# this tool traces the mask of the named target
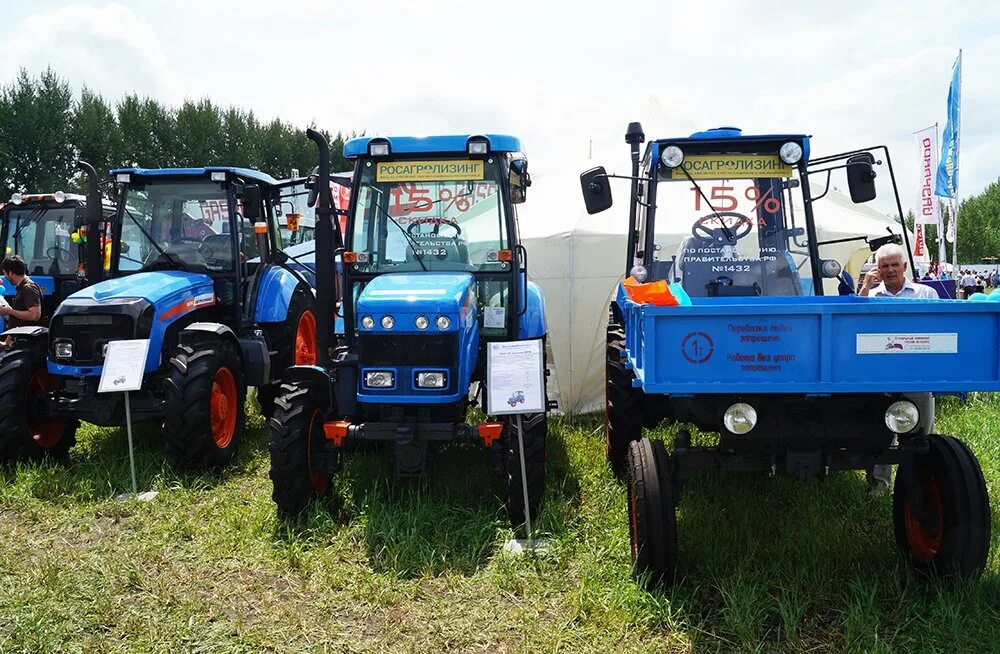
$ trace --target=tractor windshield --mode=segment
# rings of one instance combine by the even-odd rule
[[[510,242],[506,227],[507,222],[499,184],[501,179],[499,160],[475,160],[370,162],[362,167],[358,196],[350,224],[350,248],[358,254],[357,269],[362,272],[418,271],[501,271],[508,267]]]
[[[38,205],[8,210],[7,219],[7,254],[17,254],[23,258],[27,265],[29,275],[49,275],[54,276],[76,274],[79,260],[78,247],[73,243],[74,221],[74,207]]]
[[[124,271],[136,271],[167,267],[198,271],[225,272],[233,271],[235,263],[232,242],[228,187],[224,182],[157,182],[144,185],[137,184],[127,187],[121,203],[122,236],[117,269]],[[240,240],[253,248],[252,234]]]
[[[780,163],[775,155],[712,155],[686,156],[681,168],[665,169],[659,174],[656,192],[655,259],[663,262],[672,261],[672,278],[680,280],[690,296],[761,295],[809,295],[813,293],[800,182],[797,169]],[[773,171],[762,172],[756,167],[743,174],[716,164],[723,160],[731,164],[736,159],[776,163]],[[644,206],[640,212],[640,225],[645,231]]]

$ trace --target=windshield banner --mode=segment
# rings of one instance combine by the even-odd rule
[[[484,180],[485,166],[483,160],[438,160],[436,161],[419,161],[381,162],[377,164],[376,175],[376,182],[451,181],[469,181]]]
[[[793,167],[784,163],[775,155],[755,155],[751,154],[741,155],[713,154],[709,155],[686,155],[680,167],[694,179],[749,179],[772,178],[790,178],[793,173]],[[668,170],[671,174],[669,179],[687,179],[686,175],[680,169]]]

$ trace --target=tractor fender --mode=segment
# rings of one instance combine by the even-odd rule
[[[179,333],[178,340],[179,344],[196,347],[205,334],[215,335],[224,339],[234,347],[241,359],[243,378],[246,386],[258,386],[271,382],[271,360],[266,341],[261,337],[238,338],[231,328],[223,324],[212,322],[196,322],[187,326]]]
[[[15,340],[47,340],[48,328],[39,326],[23,326],[9,329],[0,333],[0,337],[4,337],[13,336]]]
[[[326,409],[334,406],[331,379],[326,370],[319,366],[307,365],[296,365],[286,369],[282,377],[282,383],[293,383],[308,390],[318,408]]]
[[[542,338],[547,332],[546,326],[545,303],[542,290],[536,283],[528,281],[526,285],[527,292],[524,299],[526,311],[518,317],[519,325],[518,339],[533,339]]]
[[[304,285],[299,277],[279,266],[270,266],[264,270],[258,285],[254,315],[255,321],[259,323],[280,323],[286,320],[293,295],[299,287]]]
[[[242,348],[239,340],[231,328],[223,324],[212,322],[196,322],[188,325],[182,329],[178,336],[178,341],[180,345],[196,346],[200,340],[206,333],[218,336],[229,342],[235,347],[242,357]]]

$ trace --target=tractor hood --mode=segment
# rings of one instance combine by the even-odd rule
[[[367,284],[357,300],[357,316],[372,315],[378,320],[384,314],[427,314],[432,320],[436,314],[452,315],[473,302],[471,290],[475,281],[473,275],[466,273],[423,272],[419,273],[392,273],[380,275]],[[411,331],[412,325],[399,325],[402,330]]]
[[[72,294],[68,300],[90,300],[101,302],[121,298],[142,298],[157,306],[162,306],[163,302],[176,296],[209,293],[213,291],[213,281],[208,275],[177,271],[156,271],[133,274],[100,282]]]

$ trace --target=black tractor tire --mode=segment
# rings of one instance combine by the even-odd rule
[[[914,568],[920,573],[942,577],[976,578],[980,575],[986,564],[991,536],[991,517],[988,493],[983,473],[977,458],[963,442],[956,438],[944,435],[928,435],[929,452],[900,465],[896,475],[893,496],[893,516],[896,541]],[[921,507],[913,507],[908,486],[914,478],[924,489],[915,494]],[[920,521],[920,508],[930,511],[924,521]]]
[[[0,463],[21,461],[38,460],[46,456],[59,459],[67,457],[70,449],[76,442],[75,434],[79,424],[75,418],[41,423],[33,420],[35,398],[39,392],[55,390],[58,386],[58,381],[47,374],[45,350],[40,347],[25,347],[16,345],[14,349],[3,354],[0,360]]]
[[[183,469],[216,469],[226,466],[237,453],[245,431],[245,404],[247,388],[244,379],[241,359],[234,345],[223,338],[208,335],[195,347],[188,345],[178,345],[170,359],[164,386],[166,396],[164,429],[166,457],[176,466]]]
[[[533,525],[536,523],[541,508],[545,485],[545,477],[547,426],[547,415],[542,413],[520,415],[524,447],[525,467],[528,491],[528,504]],[[516,528],[526,523],[526,517],[516,418],[512,416],[505,419],[504,458],[504,465],[506,473],[506,508],[511,527]]]
[[[622,479],[625,473],[625,461],[630,443],[637,441],[642,437],[643,415],[643,392],[631,385],[636,375],[630,370],[626,369],[624,360],[625,344],[624,330],[620,324],[610,323],[607,330],[605,432],[606,458],[611,469],[617,478]]]
[[[651,589],[674,584],[678,559],[677,540],[676,506],[670,459],[661,441],[654,441],[644,438],[638,441],[630,443],[627,458],[627,495],[633,579]]]
[[[273,484],[272,498],[276,505],[280,516],[287,518],[300,513],[313,498],[323,495],[329,489],[330,479],[329,474],[314,471],[311,466],[313,455],[322,438],[322,413],[307,389],[298,384],[282,384],[275,402],[275,413],[269,422],[270,438],[270,465],[269,476]]]
[[[257,398],[261,413],[267,420],[273,415],[274,403],[286,371],[291,365],[315,363],[316,347],[316,303],[312,292],[301,286],[293,293],[285,322],[268,329],[270,348],[275,353],[272,357],[271,366],[272,382],[257,389]],[[300,332],[311,344],[311,358],[308,352],[300,348],[299,337]],[[308,334],[311,323],[311,336]]]

